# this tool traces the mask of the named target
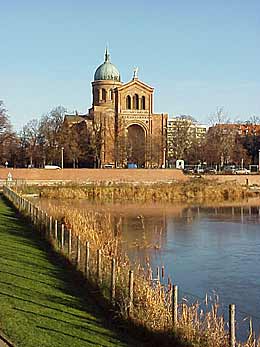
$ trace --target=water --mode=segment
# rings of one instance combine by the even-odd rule
[[[182,295],[193,301],[197,299],[203,301],[206,293],[214,297],[219,296],[222,311],[227,315],[229,303],[237,304],[237,320],[240,338],[245,338],[248,329],[249,315],[253,318],[255,330],[259,333],[260,325],[260,278],[259,274],[260,264],[260,219],[258,206],[242,207],[200,208],[184,208],[179,216],[173,215],[166,210],[162,215],[157,217],[157,221],[162,220],[164,227],[162,232],[160,249],[152,248],[144,250],[140,249],[129,250],[130,255],[144,261],[144,257],[150,256],[152,268],[164,265],[166,272],[179,287]],[[144,231],[140,228],[138,237],[136,230],[131,232],[141,241]],[[154,238],[154,232],[150,233],[147,229],[146,237]],[[126,240],[132,239],[130,235],[124,235]]]
[[[204,300],[206,292],[212,296],[218,295],[223,312],[227,313],[229,303],[235,303],[237,310],[237,321],[240,339],[245,337],[248,325],[247,317],[252,316],[257,335],[259,335],[260,327],[260,278],[259,274],[260,264],[260,201],[258,200],[247,204],[232,206],[199,207],[151,205],[92,205],[88,202],[78,202],[78,207],[109,212],[114,216],[116,223],[121,219],[123,245],[132,260],[137,260],[145,265],[148,260],[154,270],[159,266],[165,266],[165,281],[169,275],[173,282],[179,286],[181,297],[185,296],[189,300],[193,301],[197,299]]]

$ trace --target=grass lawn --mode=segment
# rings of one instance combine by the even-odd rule
[[[131,340],[110,329],[102,315],[101,311],[88,296],[84,288],[75,283],[75,277],[68,268],[61,264],[56,255],[48,249],[45,242],[39,239],[38,235],[32,231],[31,225],[26,225],[24,221],[18,218],[14,210],[0,196],[0,328],[16,347],[52,347],[117,346],[141,346],[142,344],[132,339]]]

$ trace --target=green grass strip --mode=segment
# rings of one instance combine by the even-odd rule
[[[58,258],[47,246],[32,229],[32,227],[19,218],[14,210],[0,196],[0,328],[6,336],[8,336],[15,346],[24,347],[54,347],[115,346],[140,346],[141,344],[132,340],[129,342],[127,338],[109,328],[102,314],[84,288],[75,282],[75,278],[68,267],[62,265]]]

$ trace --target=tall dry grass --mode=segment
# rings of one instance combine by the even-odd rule
[[[61,220],[65,223],[67,227],[72,229],[75,235],[80,235],[82,242],[89,241],[91,250],[90,279],[95,282],[96,271],[95,256],[98,249],[102,249],[102,257],[103,261],[102,270],[102,282],[100,285],[101,291],[106,299],[109,297],[109,289],[111,277],[111,259],[116,258],[117,263],[116,286],[116,304],[115,308],[116,312],[124,318],[127,318],[127,311],[129,303],[128,290],[127,286],[128,282],[129,270],[134,267],[134,295],[133,310],[131,316],[131,320],[136,324],[154,332],[159,332],[169,336],[173,334],[177,335],[181,341],[190,343],[191,346],[204,347],[228,347],[228,340],[227,327],[222,316],[218,312],[218,302],[213,302],[209,305],[210,309],[207,310],[203,309],[204,306],[197,302],[189,305],[184,299],[179,306],[178,317],[178,325],[174,327],[172,319],[172,286],[169,280],[167,285],[160,282],[157,277],[153,278],[151,269],[148,263],[145,269],[140,265],[131,265],[127,256],[123,254],[121,246],[120,225],[115,226],[109,214],[78,210],[72,207],[55,207],[50,204],[46,209],[49,215]],[[253,332],[246,343],[237,344],[241,347],[260,347],[260,341],[255,339]]]
[[[233,182],[220,183],[216,181],[209,181],[201,179],[197,179],[184,182],[159,183],[146,185],[142,184],[133,185],[125,184],[104,184],[92,186],[93,185],[86,186],[71,184],[71,185],[51,187],[39,187],[41,196],[46,198],[75,199],[86,199],[95,201],[108,202],[128,201],[135,202],[200,202],[215,201],[240,200],[250,194],[247,188]]]

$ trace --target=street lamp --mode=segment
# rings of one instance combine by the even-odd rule
[[[166,148],[164,148],[163,151],[163,163],[162,168],[164,168],[165,170],[166,166]]]
[[[64,166],[64,147],[61,147],[61,167],[63,170]]]

